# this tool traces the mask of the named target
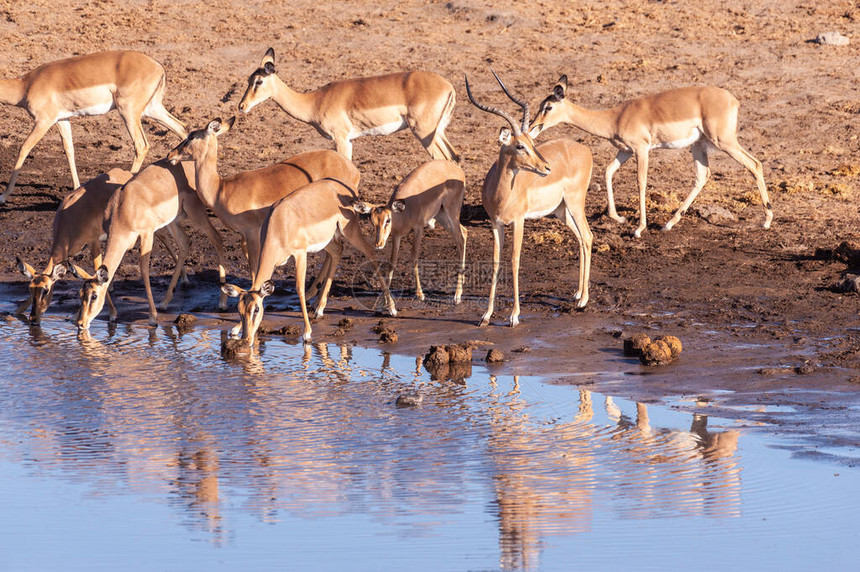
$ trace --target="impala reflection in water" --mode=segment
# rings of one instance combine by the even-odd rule
[[[662,530],[694,521],[699,529],[742,518],[741,433],[733,427],[717,424],[700,411],[686,414],[565,386],[546,385],[535,378],[490,376],[477,364],[466,382],[434,381],[415,359],[345,345],[262,343],[259,353],[242,360],[224,360],[217,353],[223,333],[202,328],[188,332],[133,326],[77,335],[67,322],[48,320],[42,328],[0,323],[0,342],[6,374],[0,399],[0,465],[19,467],[27,476],[10,485],[25,492],[42,480],[81,488],[76,502],[57,502],[47,519],[82,516],[93,502],[167,507],[166,513],[149,521],[127,520],[145,533],[173,527],[175,537],[208,542],[190,544],[213,560],[241,554],[259,538],[258,552],[276,561],[287,556],[297,568],[312,566],[323,545],[362,546],[330,568],[373,562],[376,568],[399,569],[380,562],[425,563],[417,566],[462,569],[466,562],[512,570],[541,568],[593,535],[609,543],[626,522],[646,521],[653,532],[637,550],[663,550],[673,544]],[[417,390],[425,396],[419,407],[395,407],[397,394]],[[129,532],[114,522],[95,529],[103,537]]]

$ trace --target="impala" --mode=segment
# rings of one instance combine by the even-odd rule
[[[162,160],[148,166],[112,195],[106,209],[104,226],[107,233],[107,241],[103,262],[94,275],[85,274],[81,276],[85,281],[80,290],[81,308],[76,320],[79,330],[88,329],[92,321],[103,308],[108,288],[124,255],[140,238],[140,269],[149,307],[149,324],[157,324],[157,311],[150,286],[149,265],[155,232],[185,217],[206,234],[215,247],[219,262],[219,276],[221,285],[225,283],[225,262],[220,235],[212,226],[205,208],[197,196],[190,181],[194,174],[194,166],[189,161],[178,166]],[[175,287],[183,268],[189,245],[185,233],[173,234],[178,244],[176,267],[161,305],[162,309],[170,302]],[[226,308],[226,295],[222,295],[219,305],[221,309]],[[111,307],[110,320],[115,320],[117,312]]]
[[[53,220],[53,239],[49,259],[44,270],[39,272],[17,255],[16,260],[19,271],[30,280],[28,287],[29,296],[16,310],[16,314],[22,314],[31,307],[30,322],[36,324],[40,322],[41,316],[50,304],[55,283],[66,275],[70,267],[74,273],[80,274],[85,271],[77,267],[73,268],[67,259],[77,254],[85,247],[89,246],[94,269],[101,265],[101,242],[105,237],[103,227],[105,209],[112,194],[134,176],[128,171],[116,168],[85,183],[62,200]],[[177,258],[162,230],[155,234],[164,245],[172,257]],[[167,227],[171,234],[183,232],[179,225]],[[108,294],[106,302],[113,308],[112,302]]]
[[[425,299],[421,286],[418,269],[424,226],[433,227],[438,220],[449,232],[457,245],[459,264],[457,283],[453,302],[458,305],[461,301],[463,280],[465,271],[465,252],[467,231],[460,223],[460,215],[465,193],[465,174],[459,166],[447,160],[434,160],[416,168],[395,188],[387,204],[375,205],[359,202],[354,206],[357,212],[369,215],[375,230],[375,246],[377,250],[383,249],[389,237],[393,238],[387,282],[389,289],[403,236],[414,231],[413,244],[413,268],[416,296],[420,301]]]
[[[609,140],[618,150],[615,158],[605,171],[609,216],[620,223],[627,220],[616,213],[612,183],[612,177],[619,167],[632,157],[636,158],[639,192],[639,224],[634,234],[639,238],[646,228],[646,192],[650,149],[661,148],[677,149],[690,147],[696,170],[694,187],[672,218],[666,224],[662,230],[670,230],[687,210],[710,177],[709,152],[713,149],[722,150],[746,168],[755,178],[766,213],[763,229],[770,228],[773,215],[764,179],[762,163],[742,147],[737,139],[739,102],[731,93],[718,87],[708,86],[679,88],[652,95],[632,99],[608,110],[592,110],[581,107],[566,99],[567,78],[564,74],[554,86],[552,94],[543,100],[534,123],[533,135],[562,122],[570,123],[586,132]]]
[[[396,316],[396,309],[385,281],[381,276],[372,248],[365,239],[359,227],[359,220],[352,206],[357,200],[355,192],[340,180],[327,179],[311,183],[277,202],[272,208],[261,230],[262,242],[258,271],[248,291],[227,283],[223,288],[224,292],[231,296],[239,297],[238,309],[241,317],[241,339],[252,347],[264,312],[263,300],[274,291],[275,284],[271,279],[276,269],[294,258],[296,266],[296,286],[304,323],[303,341],[310,342],[312,332],[306,304],[305,285],[307,254],[325,249],[330,258],[315,312],[316,318],[323,315],[332,279],[343,250],[342,238],[359,249],[371,263],[375,275],[380,281],[389,315]]]
[[[234,117],[224,122],[219,119],[212,120],[205,128],[194,131],[178,146],[167,155],[167,160],[174,163],[184,160],[193,161],[197,185],[197,193],[205,205],[211,208],[227,227],[241,234],[243,249],[247,255],[252,282],[256,276],[261,244],[261,228],[273,204],[296,190],[314,181],[329,178],[337,179],[353,190],[359,185],[360,174],[357,168],[340,154],[326,150],[306,152],[271,166],[239,173],[227,178],[221,178],[217,170],[218,150],[218,137],[231,130],[235,122]]]
[[[352,160],[352,140],[362,136],[391,134],[409,128],[433,158],[459,161],[459,157],[444,132],[450,120],[456,101],[455,91],[450,82],[435,73],[424,71],[415,71],[361,78],[353,78],[331,82],[316,90],[305,93],[296,92],[284,83],[276,73],[274,49],[268,48],[258,69],[250,75],[246,91],[237,108],[245,114],[258,104],[271,98],[286,112],[295,119],[312,125],[322,136],[334,141],[338,152]]]
[[[24,108],[36,122],[21,147],[4,193],[0,194],[0,205],[4,204],[14,189],[17,178],[25,160],[32,149],[55,123],[60,134],[75,188],[80,186],[76,167],[69,119],[77,116],[98,115],[117,109],[133,141],[135,154],[131,172],[136,173],[141,167],[149,147],[141,122],[141,117],[150,118],[184,138],[187,133],[185,125],[164,108],[162,101],[165,89],[165,71],[160,63],[140,52],[128,51],[106,51],[50,62],[16,79],[0,80],[0,102]]]
[[[518,274],[523,235],[524,219],[539,218],[551,214],[563,221],[572,231],[578,240],[580,257],[578,290],[575,295],[578,309],[584,307],[589,299],[588,289],[593,235],[589,227],[585,212],[585,200],[592,169],[592,156],[588,148],[570,140],[556,139],[536,145],[529,131],[529,105],[512,95],[496,75],[497,81],[507,96],[523,109],[523,116],[520,126],[507,112],[478,103],[473,97],[466,77],[466,88],[469,99],[477,108],[505,119],[511,127],[501,130],[499,157],[487,174],[483,184],[482,201],[492,223],[494,240],[493,271],[488,308],[481,321],[482,326],[488,325],[493,313],[499,266],[504,239],[504,226],[513,223],[512,271],[514,295],[513,308],[509,318],[510,327],[517,325],[520,312]]]

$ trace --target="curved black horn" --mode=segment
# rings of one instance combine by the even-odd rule
[[[524,132],[528,132],[529,128],[530,116],[529,104],[512,95],[500,78],[491,68],[490,70],[504,92],[509,98],[523,109],[522,130]]]
[[[464,75],[467,94],[472,104],[483,111],[500,116],[509,123],[515,136],[521,135],[520,129],[515,120],[507,113],[499,109],[480,104],[474,98],[471,92],[467,76]]]

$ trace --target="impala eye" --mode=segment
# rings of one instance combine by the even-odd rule
[[[525,150],[525,146],[521,144],[517,144],[516,149],[521,151]]]
[[[545,112],[546,110],[547,112],[552,110],[552,106],[551,105],[547,105],[545,108]]]

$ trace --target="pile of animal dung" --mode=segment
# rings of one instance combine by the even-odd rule
[[[653,340],[645,334],[636,334],[624,340],[624,355],[630,357],[638,357],[641,363],[649,366],[666,365],[678,358],[683,350],[683,346],[679,338],[669,335],[660,335]]]
[[[424,356],[423,365],[431,375],[432,380],[450,380],[458,382],[462,382],[471,375],[472,346],[467,344],[456,344],[454,345],[445,345],[431,346],[429,352]]]

